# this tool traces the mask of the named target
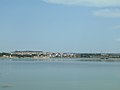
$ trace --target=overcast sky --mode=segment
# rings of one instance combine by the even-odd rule
[[[100,53],[107,52],[120,52],[120,0],[0,0],[0,52],[6,51],[23,50],[35,50],[57,52],[93,52],[91,53],[98,52],[102,52]]]

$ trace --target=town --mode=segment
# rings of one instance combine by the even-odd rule
[[[104,59],[115,58],[120,59],[120,53],[67,53],[55,52],[51,52],[37,51],[15,51],[11,52],[7,53],[9,52],[5,53],[7,52],[1,52],[0,54],[0,58],[95,58]]]

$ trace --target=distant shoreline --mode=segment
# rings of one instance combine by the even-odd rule
[[[0,58],[16,59],[27,59],[25,58],[32,59],[38,59],[36,60],[43,59],[59,59],[57,58],[64,59],[70,59],[68,60],[72,59],[76,59],[77,62],[77,60],[80,61],[102,61],[100,62],[105,61],[105,62],[108,61],[112,61],[112,62],[116,61],[120,61],[120,53],[67,53],[55,52],[51,52],[35,51],[14,51],[9,53],[2,52],[4,53],[0,53]]]
[[[99,62],[120,62],[120,58],[110,58],[106,59],[96,58],[49,58],[45,57],[41,58],[30,58],[26,57],[24,58],[20,58],[16,57],[12,58],[0,57],[0,59],[9,59],[13,61],[84,61],[88,62],[86,61]]]

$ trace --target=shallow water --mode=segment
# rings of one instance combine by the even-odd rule
[[[120,90],[120,62],[92,62],[74,61],[69,61],[69,59],[65,60],[59,59],[61,60],[55,59],[57,60],[52,60],[46,59],[48,60],[42,60],[42,59],[38,61],[37,60],[21,59],[14,60],[8,59],[0,59],[0,90]]]

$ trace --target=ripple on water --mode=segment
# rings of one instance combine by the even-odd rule
[[[2,88],[10,88],[14,86],[10,84],[3,84],[1,85],[0,86]]]

